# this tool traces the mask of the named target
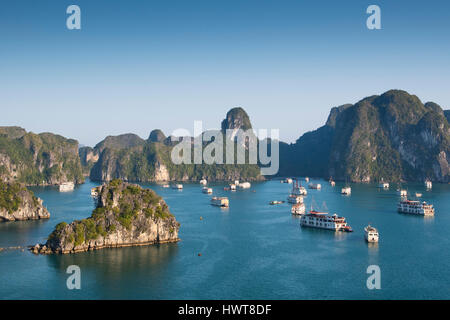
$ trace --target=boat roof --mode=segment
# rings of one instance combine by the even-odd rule
[[[322,215],[326,215],[329,213],[325,212],[321,212],[313,210],[309,211],[310,214]]]

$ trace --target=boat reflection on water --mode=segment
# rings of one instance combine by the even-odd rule
[[[378,252],[379,246],[379,242],[369,242],[368,241],[367,246],[369,249],[369,251]]]

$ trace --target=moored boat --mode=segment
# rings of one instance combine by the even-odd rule
[[[74,183],[72,182],[65,182],[59,185],[59,192],[69,192],[74,190]]]
[[[270,201],[269,204],[272,205],[280,204],[284,203],[284,201],[276,200],[272,200],[274,201]]]
[[[348,226],[345,217],[340,217],[336,214],[329,216],[328,213],[312,210],[306,214],[302,216],[300,223],[301,226],[307,227],[324,229],[336,231],[352,232],[353,231],[350,226]]]
[[[389,189],[390,186],[388,182],[380,182],[378,186],[378,188],[385,189]]]
[[[309,189],[313,189],[320,190],[321,188],[321,184],[313,183],[311,183],[308,185]]]
[[[172,184],[172,189],[176,189],[180,190],[183,189],[183,185],[181,184],[174,184],[173,186]]]
[[[238,188],[243,189],[249,189],[251,186],[252,185],[248,182],[243,182],[238,184]]]
[[[427,204],[425,201],[421,202],[417,200],[412,200],[402,199],[399,203],[397,208],[399,213],[404,213],[418,215],[429,216],[433,216],[435,212],[434,208],[432,204]]]
[[[432,188],[432,184],[431,180],[427,179],[425,182],[425,186],[427,189],[431,189]]]
[[[288,197],[288,202],[294,204],[303,203],[303,196],[290,194]]]
[[[205,179],[201,179],[200,182],[200,184],[205,185],[207,184],[207,180]]]
[[[294,179],[294,181],[292,189],[290,195],[295,196],[305,196],[307,195],[307,191],[303,186],[302,187],[300,182],[300,185],[297,179]]]
[[[400,197],[407,197],[407,190],[403,189],[399,189],[398,188],[397,193]]]
[[[224,207],[229,207],[229,201],[227,197],[213,197],[211,200],[211,204],[215,206]]]
[[[341,194],[346,195],[350,195],[351,193],[351,187],[348,186],[341,189]]]
[[[203,186],[202,191],[203,193],[207,194],[211,194],[213,193],[213,189],[212,188],[204,187]]]
[[[293,205],[292,205],[291,209],[291,213],[294,215],[301,215],[305,214],[306,209],[305,208],[305,204],[303,203],[298,203]]]
[[[98,186],[91,189],[91,196],[95,198],[97,198],[99,195],[99,191],[100,193],[101,188],[102,187]]]
[[[364,228],[365,234],[365,240],[368,242],[378,242],[379,240],[379,234],[377,229],[369,225]]]

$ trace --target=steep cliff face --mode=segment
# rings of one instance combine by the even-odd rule
[[[65,182],[73,182],[78,184],[84,182],[80,160],[78,154],[78,141],[65,138],[61,136],[48,133],[35,134],[30,132],[28,133],[23,129],[16,127],[0,127],[0,180],[9,182],[18,181],[28,185],[53,185]]]
[[[97,207],[89,218],[67,224],[63,222],[57,225],[45,245],[37,245],[30,248],[33,252],[46,254],[53,253],[74,253],[105,248],[146,245],[179,241],[178,234],[180,225],[170,211],[163,199],[150,189],[144,189],[137,185],[129,184],[119,180],[113,180],[109,184],[99,187],[99,194],[97,202]]]
[[[230,164],[174,164],[171,159],[172,150],[179,142],[170,142],[170,137],[166,138],[162,130],[153,130],[146,141],[132,134],[128,134],[115,137],[109,137],[94,148],[99,153],[99,158],[90,171],[90,179],[96,181],[109,181],[113,179],[122,179],[126,181],[144,182],[157,181],[196,181],[205,178],[211,181],[232,180],[258,180],[262,179],[258,165],[242,164],[238,165]],[[222,129],[240,129],[245,130],[252,127],[247,114],[240,108],[230,110],[222,124]],[[207,147],[208,143],[204,142],[203,148]]]
[[[283,148],[281,167],[290,169],[295,174],[327,177],[332,176],[337,179],[347,179],[357,182],[377,181],[382,178],[394,181],[422,181],[427,178],[435,181],[446,182],[450,181],[448,160],[450,153],[450,131],[448,122],[441,108],[435,103],[423,103],[415,96],[399,90],[391,90],[382,95],[365,98],[354,105],[346,105],[332,110],[325,126],[304,135],[293,145]]]
[[[246,131],[253,128],[248,115],[243,108],[237,107],[239,108],[234,108],[228,111],[225,118],[221,124],[221,129],[223,133],[226,133],[226,137],[231,140],[235,140],[237,134],[239,130]]]
[[[78,152],[79,154],[81,164],[84,177],[85,176],[89,176],[91,170],[94,164],[98,161],[99,157],[98,151],[97,150],[90,147],[81,147]]]
[[[0,182],[0,222],[5,221],[33,220],[42,219],[47,219],[51,216],[43,204],[42,200],[34,196],[34,194],[21,184],[17,183],[6,183]]]
[[[444,114],[448,122],[450,123],[450,110],[446,110],[445,109]]]

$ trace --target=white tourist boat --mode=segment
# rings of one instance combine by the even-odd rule
[[[183,185],[181,184],[173,184],[172,187],[172,189],[176,189],[181,190],[183,189]]]
[[[293,205],[292,205],[291,209],[291,213],[294,215],[301,215],[305,214],[306,208],[304,203],[298,203]]]
[[[205,179],[201,179],[200,182],[200,184],[205,185],[207,184],[207,180]]]
[[[291,184],[293,180],[291,178],[287,178],[283,180],[280,180],[281,183],[286,183]]]
[[[163,183],[162,188],[168,188],[171,186],[168,184],[164,184]]]
[[[308,183],[310,181],[309,177],[305,177],[305,181]]]
[[[212,188],[204,187],[203,186],[202,191],[203,193],[207,194],[211,194],[213,193],[213,189]]]
[[[211,200],[211,204],[215,206],[224,207],[229,207],[229,201],[227,197],[213,197]]]
[[[408,190],[403,189],[399,189],[398,191],[397,189],[397,194],[401,197],[407,197],[408,192],[406,191]]]
[[[239,183],[238,186],[238,188],[243,189],[249,189],[251,186],[252,185],[248,182],[242,182],[244,183]]]
[[[307,191],[303,186],[302,187],[300,182],[300,185],[297,179],[294,179],[294,181],[293,186],[291,191],[290,196],[305,196],[307,195]]]
[[[379,241],[379,234],[377,229],[369,225],[364,228],[365,234],[365,240],[370,243]]]
[[[339,217],[337,214],[329,215],[325,212],[321,212],[312,210],[308,213],[303,215],[300,221],[300,225],[303,227],[307,227],[324,229],[336,231],[340,231],[351,232],[353,231],[346,221],[345,217]]]
[[[288,201],[288,203],[296,204],[301,203],[303,203],[303,196],[290,194],[287,199]]]
[[[231,191],[236,191],[236,185],[234,184],[230,184],[229,187]]]
[[[415,195],[417,198],[418,198],[422,197],[422,193],[420,193],[416,192]]]
[[[99,195],[99,191],[100,193],[101,188],[102,187],[98,186],[91,189],[91,196],[95,198],[97,198]]]
[[[333,187],[337,184],[335,182],[331,177],[329,180],[330,185]]]
[[[59,192],[69,192],[74,190],[74,186],[75,186],[73,182],[65,182],[59,185]]]
[[[385,182],[380,182],[378,186],[378,188],[385,189],[389,189],[390,186],[389,183]]]
[[[410,200],[404,199],[406,200],[401,200],[398,205],[398,212],[403,213],[418,215],[429,216],[433,216],[435,212],[433,205],[429,204],[428,205],[425,201],[421,202],[417,200]]]
[[[310,183],[308,186],[309,189],[313,189],[320,190],[321,188],[321,184],[314,183]]]
[[[427,189],[431,189],[432,188],[432,184],[431,180],[427,179],[425,182],[425,186]]]
[[[348,186],[341,189],[341,194],[346,195],[350,195],[351,193],[351,187]]]

